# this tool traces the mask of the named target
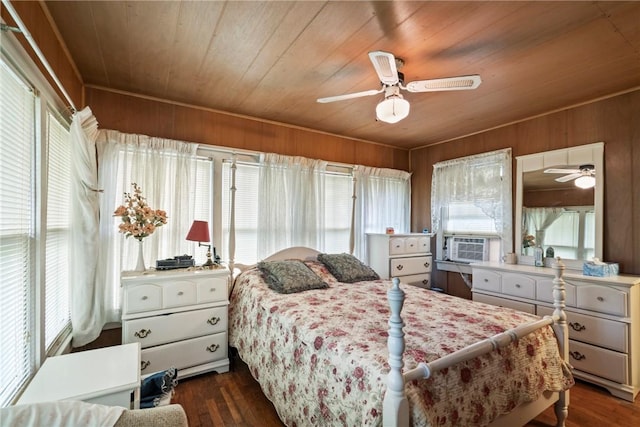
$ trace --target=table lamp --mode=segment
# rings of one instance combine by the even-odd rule
[[[217,265],[212,260],[211,248],[211,244],[206,244],[210,242],[209,226],[207,221],[194,220],[190,229],[186,237],[186,240],[198,242],[199,246],[207,246],[207,261],[201,266],[204,268],[213,268]],[[201,242],[206,242],[204,244]]]

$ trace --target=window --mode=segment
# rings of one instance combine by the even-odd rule
[[[500,249],[491,251],[490,259],[497,259],[503,253],[512,250],[511,169],[511,149],[507,149],[436,163],[433,171],[431,201],[432,230],[438,233],[437,255],[438,259],[445,259],[443,250],[446,246],[446,235],[476,235],[492,237],[501,242]]]
[[[565,208],[561,214],[547,227],[544,233],[543,248],[545,250],[551,246],[554,250],[554,256],[559,256],[564,259],[590,259],[594,257],[595,213],[592,206],[583,206],[581,207],[571,207]],[[529,226],[529,229],[533,229],[533,226]]]
[[[35,246],[35,175],[36,137],[35,133],[36,101],[34,90],[2,56],[0,66],[2,88],[0,108],[1,125],[0,130],[0,270],[1,279],[0,286],[2,297],[0,301],[0,362],[3,368],[0,372],[0,405],[6,406],[34,371],[35,338],[31,333],[35,324]]]
[[[234,260],[239,263],[250,264],[258,261],[258,250],[256,238],[258,227],[258,214],[259,163],[236,162],[235,222],[236,236],[236,248]],[[330,253],[349,252],[349,244],[352,210],[353,179],[350,173],[331,171],[326,171],[324,175],[324,224],[324,248],[317,249]],[[230,162],[224,162],[223,167],[222,199],[223,213],[223,246],[225,254],[229,244],[230,204],[231,168]]]
[[[69,266],[70,252],[69,248],[70,240],[70,215],[68,210],[70,205],[71,169],[70,135],[67,124],[56,118],[52,112],[47,111],[47,181],[46,225],[45,294],[45,346],[48,351],[62,333],[70,331],[70,305]]]
[[[325,177],[325,240],[325,246],[324,251],[327,253],[336,253],[349,252],[349,244],[351,225],[351,214],[353,201],[352,197],[353,193],[353,180],[349,174],[334,172],[328,172]]]
[[[0,291],[3,297],[0,301],[0,362],[3,368],[0,374],[0,407],[10,404],[47,355],[57,352],[68,337],[70,330],[68,265],[69,204],[70,178],[69,123],[56,112],[64,109],[63,105],[37,69],[18,46],[14,38],[3,34],[2,53],[0,57],[0,275]]]

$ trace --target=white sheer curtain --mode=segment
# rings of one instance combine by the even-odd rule
[[[324,250],[324,212],[325,186],[324,175],[327,165],[326,161],[268,153],[262,155],[259,175],[257,247],[258,259],[262,259],[279,250],[293,246],[308,246],[321,251]]]
[[[155,265],[155,260],[167,258],[186,253],[189,243],[184,239],[193,219],[193,203],[189,203],[190,189],[194,183],[194,168],[197,144],[133,134],[126,134],[110,130],[102,130],[97,141],[99,164],[99,184],[104,190],[100,202],[101,223],[96,238],[100,244],[100,261],[97,271],[96,287],[103,293],[102,302],[105,322],[120,321],[120,272],[135,268],[137,258],[138,242],[134,239],[127,239],[118,231],[119,219],[113,216],[114,209],[122,203],[124,193],[132,191],[131,183],[137,183],[152,209],[161,209],[167,212],[168,219],[167,224],[159,228],[151,235],[143,240],[144,257],[147,267]]]
[[[529,208],[523,207],[523,224],[526,228],[523,231],[523,235],[531,234],[531,232],[535,232],[536,245],[543,247],[545,246],[544,241],[546,229],[561,216],[565,210],[564,208],[543,207],[537,208]]]
[[[431,216],[433,233],[441,229],[442,210],[453,203],[462,202],[468,202],[481,209],[483,213],[493,220],[496,231],[502,241],[502,252],[512,251],[512,173],[511,148],[436,163],[433,167],[431,198]]]
[[[96,156],[96,140],[98,136],[98,123],[90,108],[86,107],[81,111],[74,114],[71,127],[72,182],[71,201],[71,241],[70,245],[71,259],[77,262],[71,261],[70,278],[71,301],[70,314],[72,325],[73,347],[83,346],[97,338],[105,322],[102,306],[103,291],[96,287],[96,270],[99,259],[99,240],[96,235],[99,223],[99,205],[98,178]]]
[[[406,233],[410,231],[411,192],[410,173],[405,171],[361,166],[357,166],[354,171],[356,200],[355,207],[354,232],[354,255],[364,262],[368,263],[367,252],[366,233],[384,233],[387,227],[393,227],[396,233]]]

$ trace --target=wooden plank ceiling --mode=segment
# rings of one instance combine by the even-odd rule
[[[640,87],[640,2],[520,2],[232,1],[90,1],[43,1],[85,84],[117,90],[319,130],[335,134],[407,148],[425,146],[621,92]],[[375,121],[375,107],[382,95],[324,104],[317,103],[316,98],[380,88],[380,84],[367,54],[374,50],[388,51],[404,60],[405,81],[480,73],[483,81],[479,89],[467,91],[416,93],[402,92],[411,105],[410,117],[394,125]]]

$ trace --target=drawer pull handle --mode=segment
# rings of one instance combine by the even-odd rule
[[[603,302],[604,300],[604,298],[600,296],[599,295],[596,299],[600,302]]]
[[[425,279],[425,280],[422,281],[423,284],[426,285],[430,282],[429,281]]]
[[[208,351],[213,353],[214,352],[218,350],[220,346],[219,344],[212,344],[206,348],[207,350]]]
[[[402,270],[403,269],[403,265],[399,264],[401,265],[399,265],[395,268],[397,268],[397,270]]]
[[[150,364],[150,362],[148,361],[141,361],[141,371],[146,369]]]
[[[430,265],[430,263],[429,262],[425,262],[424,265],[424,267],[428,268]]]
[[[583,360],[587,357],[579,352],[575,351],[573,352],[569,352],[570,356],[574,359],[580,361],[578,360]]]
[[[222,319],[219,317],[215,317],[215,316],[207,320],[207,324],[208,323],[211,325],[216,325]]]
[[[142,339],[147,337],[151,332],[151,330],[149,329],[141,329],[141,330],[134,333],[134,337],[135,336]]]
[[[569,326],[574,330],[579,332],[585,330],[586,330],[586,326],[583,325],[577,322],[569,322]]]
[[[184,292],[183,291],[179,291],[177,295],[180,296],[184,295]]]
[[[520,284],[516,284],[515,286],[517,289],[521,288],[521,285]]]
[[[484,278],[484,282],[487,283],[490,281],[486,278]]]
[[[217,290],[214,288],[210,288],[210,292],[214,292]]]
[[[148,296],[144,295],[146,296],[142,296],[142,298],[141,298],[143,301],[148,299]]]

